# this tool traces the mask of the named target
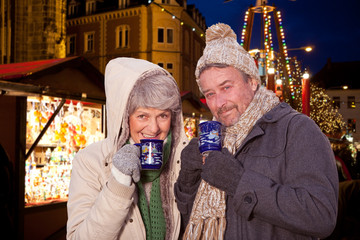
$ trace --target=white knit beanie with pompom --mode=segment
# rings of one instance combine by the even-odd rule
[[[221,23],[216,23],[218,24],[213,25],[206,30],[206,46],[203,53],[202,57],[198,61],[195,73],[196,80],[199,84],[200,70],[201,68],[209,64],[215,63],[226,64],[234,67],[242,71],[258,81],[260,84],[260,78],[259,71],[253,58],[237,41],[236,35],[229,25]]]

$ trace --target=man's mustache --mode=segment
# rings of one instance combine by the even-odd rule
[[[232,108],[237,108],[237,106],[238,105],[234,104],[229,106],[224,106],[220,108],[217,112],[218,116],[219,115],[225,112],[234,109]]]

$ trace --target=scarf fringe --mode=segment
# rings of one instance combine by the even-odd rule
[[[216,218],[202,219],[196,224],[193,222],[189,223],[183,236],[183,239],[204,240],[223,240],[224,236],[224,231],[226,228],[226,218],[222,217],[224,218]]]
[[[202,231],[203,225],[203,219],[197,224],[196,224],[192,222],[187,225],[185,232],[183,236],[183,240],[190,239],[196,240],[200,240],[201,238]]]

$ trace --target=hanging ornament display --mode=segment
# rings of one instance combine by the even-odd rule
[[[102,123],[101,105],[97,104],[87,104],[85,107],[83,102],[78,101],[75,105],[74,101],[68,100],[54,119],[41,138],[37,146],[25,163],[25,202],[27,206],[36,205],[59,200],[67,201],[68,191],[72,166],[72,161],[77,152],[88,145],[104,138],[104,133]],[[60,105],[60,99],[46,97],[38,98],[28,97],[27,118],[27,130],[26,138],[27,148],[29,148],[37,138],[48,122],[55,110]]]

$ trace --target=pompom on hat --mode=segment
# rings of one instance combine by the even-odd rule
[[[260,78],[259,71],[253,58],[237,41],[237,36],[228,24],[218,23],[213,25],[206,30],[206,46],[203,53],[202,57],[198,61],[195,73],[196,80],[199,84],[200,69],[209,64],[218,63],[227,65],[232,66],[242,71],[258,81],[260,85]]]

